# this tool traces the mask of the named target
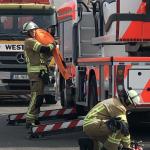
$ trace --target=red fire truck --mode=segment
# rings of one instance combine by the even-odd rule
[[[51,116],[51,114],[65,114],[70,111],[77,115],[84,115],[99,101],[115,96],[120,96],[120,92],[123,90],[135,89],[141,97],[141,103],[132,111],[137,111],[137,114],[132,113],[127,116],[135,118],[131,120],[133,125],[138,125],[137,122],[147,123],[149,121],[150,99],[150,54],[149,50],[150,46],[149,42],[150,32],[148,29],[150,25],[150,0],[133,0],[135,1],[127,0],[90,0],[61,0],[61,7],[59,1],[54,0],[54,5],[57,6],[57,24],[58,30],[57,35],[59,38],[59,48],[62,54],[63,60],[66,67],[71,74],[73,86],[64,79],[56,65],[56,71],[55,73],[56,81],[55,85],[56,89],[55,93],[57,101],[59,98],[64,109],[51,111],[41,112],[40,116],[44,117]],[[48,125],[41,125],[32,128],[32,134],[38,134],[45,133],[59,129],[73,128],[75,126],[82,126],[83,120],[79,118],[71,121],[72,122],[59,122]],[[25,121],[25,114],[16,114],[14,115],[9,115],[10,122],[15,122],[19,118]],[[138,118],[142,115],[142,118]]]
[[[149,109],[150,99],[150,55],[149,48],[150,32],[149,28],[150,24],[150,0],[133,0],[135,1],[127,0],[98,0],[94,1],[82,0],[69,0],[57,10],[59,34],[60,34],[60,49],[66,63],[72,74],[74,87],[70,88],[60,74],[58,81],[61,101],[63,106],[67,107],[76,105],[78,113],[85,113],[94,106],[97,102],[113,96],[120,95],[120,91],[124,90],[133,89],[137,91],[141,98],[141,102],[136,110],[145,110]]]

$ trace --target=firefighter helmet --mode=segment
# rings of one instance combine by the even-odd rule
[[[131,103],[135,104],[139,104],[140,102],[140,98],[138,93],[134,90],[131,90],[127,91],[128,98]]]
[[[121,101],[123,104],[123,105],[127,106],[132,105],[130,104],[136,105],[140,103],[140,99],[139,95],[135,90],[131,90],[127,91],[123,90],[121,93],[120,97],[119,95]]]
[[[21,32],[26,33],[31,30],[39,28],[38,25],[31,21],[30,22],[26,22],[23,26],[23,31]]]

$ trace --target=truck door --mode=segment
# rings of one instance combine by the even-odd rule
[[[150,103],[150,68],[143,66],[143,67],[141,66],[139,67],[132,68],[128,70],[127,85],[128,89],[132,88],[132,89],[137,91],[140,94],[141,98],[141,103]]]

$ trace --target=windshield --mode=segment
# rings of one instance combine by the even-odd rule
[[[40,28],[45,28],[45,29],[49,27],[51,24],[50,15],[45,16],[43,15],[36,15],[32,16],[28,15],[29,16],[21,15],[1,15],[0,18],[0,39],[10,39],[11,36],[11,38],[20,39],[24,39],[24,36],[26,35],[21,34],[23,24],[27,22],[28,21],[32,21],[37,24]]]

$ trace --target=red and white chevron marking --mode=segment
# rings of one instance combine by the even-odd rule
[[[64,115],[73,114],[77,113],[75,108],[66,109],[62,108],[64,109],[51,110],[41,111],[39,114],[39,118],[44,117],[60,116]],[[15,120],[24,120],[26,118],[26,114],[25,113],[21,113],[19,114],[15,114],[9,115],[9,120],[12,120],[10,121]]]
[[[38,134],[46,132],[55,131],[62,129],[70,129],[83,126],[83,120],[81,120],[77,119],[79,120],[75,120],[64,122],[57,122],[53,124],[48,125],[44,124],[46,125],[40,125],[36,127],[32,127],[32,131],[33,135],[35,133],[40,133]]]
[[[25,113],[21,113],[19,114],[15,114],[9,115],[9,119],[10,121],[17,120],[15,121],[19,120],[23,120],[26,119],[26,114]]]
[[[69,109],[61,109],[55,110],[51,110],[40,112],[39,117],[45,117],[58,116],[64,115],[77,113],[75,108],[71,108]]]

